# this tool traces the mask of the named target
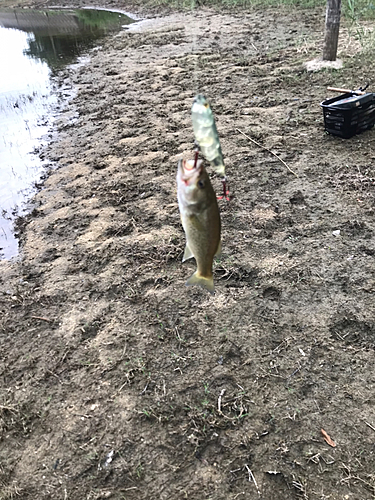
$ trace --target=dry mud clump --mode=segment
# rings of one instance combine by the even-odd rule
[[[269,10],[220,14],[204,9],[150,20],[105,40],[101,47],[91,52],[88,64],[62,71],[58,76],[61,85],[73,83],[78,92],[57,122],[58,139],[43,153],[54,169],[35,198],[35,211],[21,223],[22,260],[13,263],[1,262],[0,301],[0,499],[153,499],[178,500],[292,499],[369,500],[375,497],[374,324],[374,140],[373,129],[347,141],[324,134],[321,101],[327,96],[326,85],[355,86],[374,79],[374,66],[362,55],[347,56],[345,43],[340,47],[344,70],[306,73],[302,63],[319,55],[325,12]],[[223,228],[223,255],[215,266],[216,296],[197,288],[185,289],[184,282],[194,268],[194,262],[180,263],[185,242],[176,201],[175,175],[178,158],[192,156],[191,102],[198,90],[210,98],[222,142],[233,200],[220,202]],[[296,175],[292,174],[278,158],[253,143],[242,132],[279,156]],[[321,428],[335,441],[335,448],[324,440]],[[220,191],[220,180],[213,178],[216,190]]]

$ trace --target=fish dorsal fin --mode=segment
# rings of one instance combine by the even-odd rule
[[[219,257],[221,256],[222,248],[221,241],[220,239],[218,247],[215,254],[215,257]]]
[[[221,253],[221,241],[220,239],[219,244],[215,253],[215,257],[220,257]]]
[[[193,257],[195,257],[194,256],[189,247],[188,244],[186,244],[182,261],[183,262]]]

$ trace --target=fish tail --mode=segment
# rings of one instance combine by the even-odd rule
[[[202,287],[209,291],[212,294],[214,294],[214,286],[213,277],[206,277],[199,275],[196,270],[196,272],[186,281],[186,286],[190,286],[197,285]]]

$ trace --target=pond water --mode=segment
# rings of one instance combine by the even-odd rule
[[[97,43],[98,39],[110,31],[115,31],[135,21],[123,13],[94,9],[67,10],[63,9],[43,11],[23,10],[0,10],[0,100],[0,258],[10,259],[18,254],[18,242],[13,233],[13,223],[16,216],[25,214],[27,210],[26,202],[36,191],[35,185],[40,179],[45,167],[36,152],[47,139],[58,105],[58,99],[52,76],[55,71],[69,64],[77,62],[78,58]],[[66,98],[70,97],[67,90]]]

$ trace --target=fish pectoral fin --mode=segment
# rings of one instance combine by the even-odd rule
[[[214,294],[214,286],[213,277],[206,277],[198,275],[196,271],[186,282],[186,286],[190,286],[197,285],[202,287],[209,291],[212,294]]]
[[[193,257],[195,257],[194,256],[189,247],[187,243],[186,244],[183,257],[182,262],[184,262],[189,259]]]
[[[219,241],[219,243],[218,247],[214,256],[216,257],[220,257],[222,252],[222,248],[221,241]]]

